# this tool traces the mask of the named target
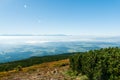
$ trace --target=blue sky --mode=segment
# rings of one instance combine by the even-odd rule
[[[120,0],[0,0],[0,34],[61,34],[80,35],[85,35],[108,36],[119,36],[120,34]]]

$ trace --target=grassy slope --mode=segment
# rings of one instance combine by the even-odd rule
[[[10,70],[12,71],[4,72],[0,72],[0,80],[11,80],[18,79],[16,80],[21,79],[26,80],[24,79],[35,80],[33,79],[38,80],[36,79],[41,80],[43,79],[44,80],[44,79],[48,80],[52,78],[55,79],[60,78],[62,80],[66,79],[69,80],[71,79],[67,77],[66,78],[63,74],[62,76],[62,72],[66,71],[67,69],[68,71],[69,65],[69,60],[67,59],[64,60],[56,61],[44,63],[28,67],[24,68],[22,68],[22,71]],[[54,75],[56,74],[56,76],[52,76]],[[56,71],[58,72],[55,72]]]
[[[75,53],[69,53],[71,54],[67,53],[69,54],[65,53],[67,54],[52,55],[50,56],[36,57],[32,57],[28,59],[16,61],[6,63],[0,64],[0,72],[6,71],[13,70],[19,66],[24,67],[28,67],[34,65],[43,63],[48,62],[56,61],[60,60],[67,59],[72,55]]]

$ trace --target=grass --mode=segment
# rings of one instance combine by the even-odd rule
[[[63,80],[67,79],[65,80],[69,80],[67,78],[71,79],[72,80],[77,80],[75,79],[80,80],[89,80],[87,76],[85,75],[78,74],[77,72],[73,72],[73,71],[69,69],[69,64],[69,59],[65,59],[65,60],[56,61],[43,63],[41,64],[36,65],[24,68],[23,68],[20,66],[19,66],[13,70],[9,71],[5,72],[7,71],[1,72],[0,73],[0,80],[4,77],[8,77],[11,76],[9,77],[16,76],[14,75],[21,73],[19,74],[23,73],[27,73],[31,74],[37,71],[38,69],[43,71],[47,72],[48,67],[49,69],[53,69],[58,68],[59,70],[60,71],[61,71],[60,68],[65,66],[66,67],[68,67],[68,68],[65,69],[67,70],[63,71],[62,70],[62,74],[67,77]]]
[[[69,60],[67,59],[63,60],[57,61],[42,63],[43,64],[40,64],[28,67],[23,68],[20,66],[19,66],[13,70],[9,71],[0,72],[0,80],[2,77],[6,77],[9,76],[13,74],[20,73],[24,73],[28,72],[31,73],[37,70],[37,69],[41,69],[45,71],[47,69],[44,69],[48,67],[49,68],[60,67],[69,65]]]
[[[74,72],[70,69],[65,72],[63,74],[69,77],[71,77],[71,79],[76,80],[76,79],[79,80],[89,80],[87,76],[86,75],[78,74],[75,70]]]

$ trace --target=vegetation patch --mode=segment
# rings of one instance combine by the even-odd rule
[[[116,47],[117,48],[104,48],[103,50],[103,48],[99,50],[92,50],[87,52],[83,54],[79,53],[74,55],[75,56],[71,56],[70,61],[70,68],[71,68],[73,72],[77,72],[78,74],[82,73],[82,75],[86,75],[89,79],[90,80],[120,80],[120,48]]]
[[[79,72],[79,75],[77,71],[73,71],[70,69],[65,72],[63,74],[69,77],[71,77],[72,80],[89,80],[87,76],[85,75],[80,74]]]

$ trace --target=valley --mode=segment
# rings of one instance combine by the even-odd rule
[[[63,53],[81,52],[85,52],[86,51],[98,49],[102,48],[111,47],[117,47],[115,46],[119,47],[120,45],[118,42],[93,42],[77,41],[73,41],[71,42],[47,42],[43,43],[31,44],[18,44],[20,45],[16,44],[13,44],[9,45],[11,44],[7,45],[9,44],[4,44],[4,46],[0,45],[0,63],[9,62],[19,60],[25,59],[35,56],[42,56],[51,55],[55,55]]]

